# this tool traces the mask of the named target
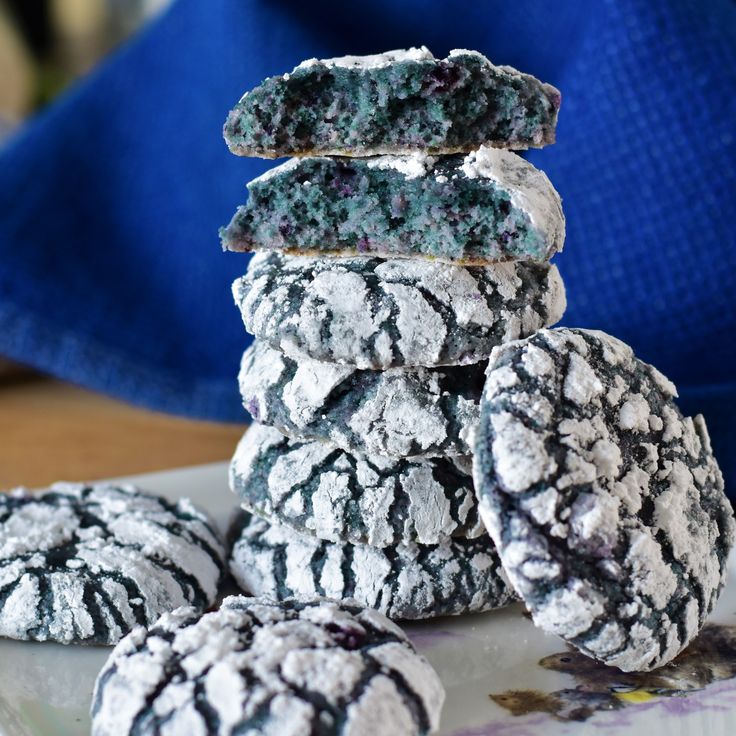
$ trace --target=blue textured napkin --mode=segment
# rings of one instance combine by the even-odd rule
[[[736,5],[729,0],[669,1],[644,0],[457,2],[414,0],[327,1],[179,0],[168,12],[30,124],[0,153],[0,353],[73,381],[156,409],[209,418],[243,419],[235,381],[238,359],[247,339],[229,293],[230,281],[245,269],[246,256],[220,253],[216,230],[245,198],[244,183],[274,163],[230,156],[220,136],[224,117],[241,93],[269,75],[288,71],[303,58],[367,53],[425,43],[437,56],[457,47],[481,50],[497,63],[511,64],[559,87],[564,95],[556,145],[529,155],[562,193],[568,224],[567,246],[557,261],[568,285],[569,307],[564,324],[600,328],[622,338],[679,384],[684,410],[705,412],[722,467],[736,481],[736,307],[736,241]]]

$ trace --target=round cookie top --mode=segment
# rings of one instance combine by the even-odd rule
[[[288,354],[333,363],[347,363],[362,369],[469,364],[487,359],[494,345],[526,336],[559,320],[566,307],[564,286],[556,266],[526,262],[506,262],[484,267],[463,267],[419,259],[388,259],[357,257],[335,259],[289,256],[274,252],[260,252],[251,259],[247,274],[233,283],[233,295],[249,332]]]
[[[603,332],[561,328],[539,331],[535,336],[495,348],[488,369],[473,465],[481,516],[493,538],[511,582],[527,604],[537,625],[561,636],[588,655],[626,671],[651,669],[670,661],[696,636],[719,596],[726,569],[726,558],[735,538],[732,512],[702,417],[684,418],[674,402],[676,387],[655,368],[635,358],[630,347]]]
[[[286,524],[298,531],[336,542],[341,540],[381,547],[415,541],[424,544],[437,544],[455,537],[475,538],[486,532],[479,519],[471,475],[471,461],[468,457],[395,459],[377,455],[352,454],[324,442],[291,440],[272,428],[256,424],[248,430],[237,447],[230,468],[230,484],[244,508],[261,516]]]
[[[30,493],[22,490],[0,495],[0,636],[24,640],[51,640],[65,643],[114,644],[136,624],[150,625],[163,613],[185,604],[203,610],[214,602],[224,570],[224,549],[209,519],[185,498],[175,504],[128,486],[59,484],[42,493]]]
[[[353,366],[326,363],[304,358],[297,361],[257,340],[243,355],[239,376],[240,391],[245,407],[255,420],[276,428],[292,438],[325,440],[351,452],[378,454],[393,457],[470,455],[470,443],[477,420],[484,377],[484,364],[430,368],[394,369],[383,371],[359,370]]]
[[[229,534],[232,544],[229,563],[231,572],[244,591],[280,600],[291,598],[308,601],[320,596],[338,600],[354,600],[396,619],[420,619],[485,611],[504,606],[516,600],[490,537],[485,535],[472,539],[454,538],[437,546],[409,543],[381,548],[346,542],[330,542],[297,532],[287,526],[266,521],[243,511],[234,520]]]
[[[233,596],[225,599],[219,610],[200,617],[196,609],[182,608],[163,616],[149,631],[138,627],[114,649],[98,678],[91,710],[93,736],[117,736],[121,734],[178,733],[194,736],[244,734],[287,734],[294,736],[383,733],[387,736],[412,736],[436,731],[445,694],[438,676],[426,660],[415,651],[405,634],[382,614],[353,604],[316,600],[304,603]]]

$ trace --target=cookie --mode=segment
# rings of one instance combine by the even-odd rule
[[[149,631],[138,627],[115,648],[98,677],[92,703],[92,736],[120,736],[126,734],[172,734],[230,736],[236,734],[286,736],[384,734],[388,736],[416,736],[437,731],[445,692],[437,674],[396,625],[378,613],[353,604],[339,604],[328,601],[274,603],[268,600],[234,596],[225,599],[220,609],[202,616],[193,608],[180,608],[161,617]]]
[[[565,288],[555,265],[516,262],[483,267],[461,267],[415,259],[383,259],[363,257],[328,259],[288,256],[273,252],[256,254],[250,262],[247,274],[233,283],[233,294],[248,331],[273,347],[298,359],[304,357],[326,362],[345,363],[364,369],[470,364],[486,360],[495,345],[532,334],[536,329],[556,323],[566,308]]]
[[[313,154],[362,156],[423,151],[444,154],[474,149],[483,144],[516,149],[544,146],[553,143],[561,97],[558,90],[508,66],[495,66],[477,51],[453,50],[446,59],[437,59],[424,47],[367,56],[350,56],[323,60],[311,59],[301,63],[290,73],[266,79],[262,84],[245,94],[228,116],[223,133],[230,150],[238,155],[272,157]]]
[[[484,147],[465,155],[435,157],[424,154],[362,158],[310,157],[290,160],[248,183],[248,203],[238,208],[230,223],[220,233],[223,247],[232,251],[275,250],[302,255],[336,256],[363,255],[424,257],[453,263],[484,264],[510,260],[548,261],[564,245],[565,221],[559,196],[544,173],[513,152]]]
[[[456,538],[439,545],[403,544],[382,548],[345,542],[335,543],[300,534],[283,525],[271,524],[244,511],[236,517],[231,532],[230,571],[244,591],[280,600],[291,598],[308,601],[321,596],[338,600],[352,599],[396,619],[418,619],[490,610],[510,603],[515,597],[502,569],[493,544],[487,534],[472,540]]]
[[[696,636],[717,601],[725,578],[727,557],[734,541],[734,521],[702,417],[684,418],[674,402],[676,387],[653,367],[635,358],[630,347],[603,332],[557,328],[496,348],[490,361],[477,438],[474,472],[482,517],[497,546],[506,571],[540,627],[563,637],[585,654],[626,671],[649,670],[669,662]]]
[[[14,492],[0,495],[0,636],[24,640],[50,640],[63,643],[114,644],[137,624],[150,625],[164,612],[185,604],[203,610],[214,602],[224,570],[224,549],[209,519],[185,498],[174,504],[129,486],[56,484],[43,493]]]
[[[471,475],[471,461],[468,457],[396,459],[378,455],[350,454],[328,443],[288,439],[274,428],[255,424],[246,433],[238,445],[230,467],[230,485],[245,509],[265,518],[328,541],[347,541],[381,547],[407,542],[434,544],[446,542],[452,537],[474,538],[486,533],[478,515]]]
[[[480,364],[441,368],[393,369],[383,372],[359,370],[351,366],[325,363],[306,359],[295,360],[257,341],[243,355],[239,377],[240,391],[246,408],[255,420],[274,427],[291,437],[329,441],[348,451],[397,457],[470,454],[471,435],[478,419],[478,406],[484,378],[484,366]]]

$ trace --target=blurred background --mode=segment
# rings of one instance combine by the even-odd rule
[[[556,260],[568,288],[568,310],[562,324],[602,329],[626,341],[677,383],[684,412],[705,414],[726,479],[736,487],[736,235],[736,4],[731,0],[559,0],[553,4],[530,0],[314,0],[11,0],[0,0],[0,362],[0,486],[108,476],[227,458],[245,420],[235,381],[239,357],[248,340],[230,297],[229,284],[246,269],[247,257],[220,252],[216,231],[245,199],[245,183],[274,162],[230,156],[220,136],[224,117],[243,92],[270,75],[287,72],[302,60],[427,45],[438,58],[454,48],[476,48],[498,64],[510,64],[560,88],[563,98],[556,145],[525,155],[546,173],[561,194],[568,224],[565,250]]]
[[[105,55],[137,30],[141,25],[164,9],[171,0],[0,0],[0,140],[7,137],[26,117],[44,107],[81,75],[85,74]]]
[[[139,409],[53,378],[29,366],[6,359],[0,353],[0,490],[19,485],[43,485],[59,479],[91,479],[226,459],[243,429],[239,426],[187,421]],[[27,118],[42,110],[114,49],[167,7],[172,0],[0,0],[0,149]]]

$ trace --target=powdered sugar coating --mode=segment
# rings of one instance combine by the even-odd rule
[[[483,383],[483,366],[479,364],[441,368],[391,369],[383,372],[358,370],[353,366],[325,363],[307,359],[295,360],[257,340],[243,355],[239,379],[240,389],[244,404],[255,420],[274,427],[291,437],[328,441],[348,451],[397,457],[452,455],[467,455],[470,451],[470,439],[478,418],[478,405]]]
[[[412,154],[402,156],[392,155],[386,155],[371,157],[366,160],[366,164],[368,168],[391,169],[400,173],[407,179],[412,179],[427,176],[436,162],[438,157],[428,155],[422,152],[417,152]]]
[[[519,156],[509,151],[487,146],[483,146],[465,156],[462,166],[462,172],[470,179],[478,178],[491,180],[502,190],[508,192],[513,206],[526,213],[531,223],[542,232],[545,240],[551,243],[558,243],[561,251],[565,236],[565,221],[559,196],[544,172],[531,166]]]
[[[223,570],[224,549],[208,518],[185,498],[174,504],[129,486],[57,484],[44,493],[31,494],[22,490],[0,496],[0,636],[17,639],[50,640],[66,643],[114,644],[136,624],[149,625],[165,612],[182,605],[192,605],[201,611],[215,600]]]
[[[478,516],[471,476],[470,457],[395,459],[377,455],[350,454],[325,442],[291,440],[275,429],[255,424],[247,432],[238,445],[230,467],[230,484],[245,509],[304,533],[331,541],[347,541],[381,547],[414,541],[424,544],[436,544],[448,541],[452,537],[475,538],[486,532]]]
[[[291,598],[308,601],[320,596],[338,600],[353,599],[395,619],[416,619],[483,611],[503,606],[515,599],[490,538],[486,534],[473,540],[456,538],[439,545],[402,544],[381,549],[361,544],[335,543],[300,534],[285,526],[273,524],[244,512],[234,522],[230,535],[233,542],[229,569],[244,591],[281,600]]]
[[[313,67],[319,65],[323,65],[327,67],[340,67],[362,69],[375,69],[401,62],[435,60],[434,54],[423,46],[388,51],[377,54],[358,56],[351,55],[326,59],[319,59],[313,58],[301,62],[294,70]]]
[[[539,331],[535,336],[495,348],[489,365],[474,459],[474,472],[482,517],[497,546],[508,575],[542,629],[558,634],[590,656],[627,671],[653,669],[671,660],[696,636],[720,594],[726,571],[726,559],[734,540],[734,521],[702,417],[684,418],[673,401],[676,388],[655,369],[635,358],[629,346],[602,332],[563,328]]]
[[[92,704],[92,736],[165,733],[192,736],[227,736],[238,734],[353,736],[380,732],[389,736],[414,736],[437,731],[445,692],[436,673],[397,626],[378,613],[350,603],[340,604],[329,601],[275,603],[266,599],[233,596],[225,599],[220,610],[200,616],[193,608],[181,608],[164,616],[148,631],[138,627],[116,647],[98,677]]]
[[[487,359],[494,345],[526,336],[559,320],[566,307],[565,289],[556,266],[513,261],[486,267],[462,267],[416,259],[385,259],[362,257],[328,259],[288,256],[273,252],[255,253],[246,275],[233,283],[233,294],[249,333],[296,358],[304,357],[327,362],[350,364],[362,369],[469,364]]]

